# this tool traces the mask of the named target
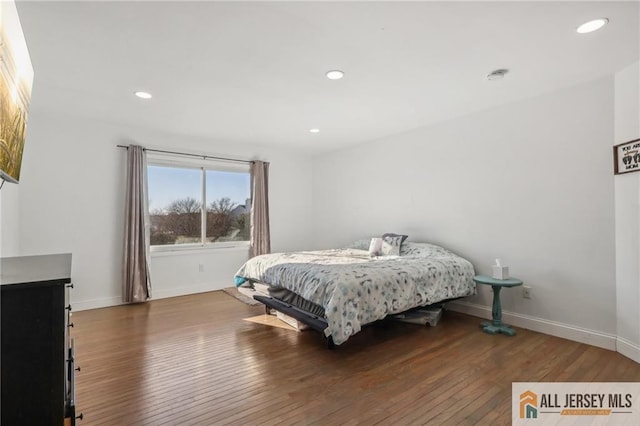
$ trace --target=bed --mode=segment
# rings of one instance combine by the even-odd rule
[[[238,271],[235,278],[236,286],[251,287],[256,283],[267,287],[269,295],[254,295],[254,299],[295,318],[324,333],[330,347],[344,343],[364,325],[383,319],[387,316],[420,307],[475,294],[474,269],[469,261],[440,246],[427,243],[404,242],[399,248],[399,255],[372,256],[367,248],[370,240],[361,240],[346,248],[317,251],[266,254],[249,259]]]

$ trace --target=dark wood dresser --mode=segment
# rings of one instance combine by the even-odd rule
[[[69,334],[71,309],[68,299],[68,292],[71,287],[71,253],[39,256],[9,257],[0,259],[0,280],[1,398],[0,425],[52,425],[75,424],[74,356],[73,341]]]

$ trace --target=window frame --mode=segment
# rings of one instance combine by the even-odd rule
[[[232,162],[225,162],[221,160],[215,160],[203,158],[198,158],[178,157],[174,154],[154,153],[147,153],[147,167],[151,166],[168,167],[196,170],[200,170],[201,176],[201,207],[200,211],[201,217],[201,243],[170,244],[172,245],[150,245],[150,251],[152,254],[163,253],[194,251],[199,252],[208,250],[231,249],[249,249],[250,241],[239,241],[207,242],[206,239],[206,171],[241,172],[250,173],[250,169],[249,164]],[[147,205],[147,213],[150,214],[149,208]]]

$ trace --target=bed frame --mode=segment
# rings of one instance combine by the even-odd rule
[[[321,333],[326,343],[327,349],[334,349],[335,345],[331,336],[326,337],[323,332],[328,326],[326,319],[310,313],[278,299],[268,296],[254,295],[253,298],[265,305],[266,314],[271,314],[270,309],[274,309],[295,319],[307,325],[312,329]]]
[[[328,349],[334,349],[335,345],[332,336],[325,337],[324,331],[328,326],[326,319],[306,311],[295,306],[270,296],[262,295],[253,295],[254,299],[264,304],[267,315],[271,314],[270,310],[273,309],[289,316],[307,325],[312,329],[321,333]],[[445,300],[428,306],[444,308],[443,304],[463,298],[459,297]],[[425,306],[409,309],[407,312],[418,309],[423,309]]]

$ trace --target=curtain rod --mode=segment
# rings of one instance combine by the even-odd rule
[[[162,153],[194,157],[204,159],[213,159],[227,161],[244,163],[251,164],[255,162],[250,160],[245,160],[230,158],[205,155],[201,155],[189,153],[185,153],[173,151],[161,150],[155,149],[143,148],[144,151]],[[123,148],[127,149],[130,147],[123,145],[117,145],[118,148]]]

